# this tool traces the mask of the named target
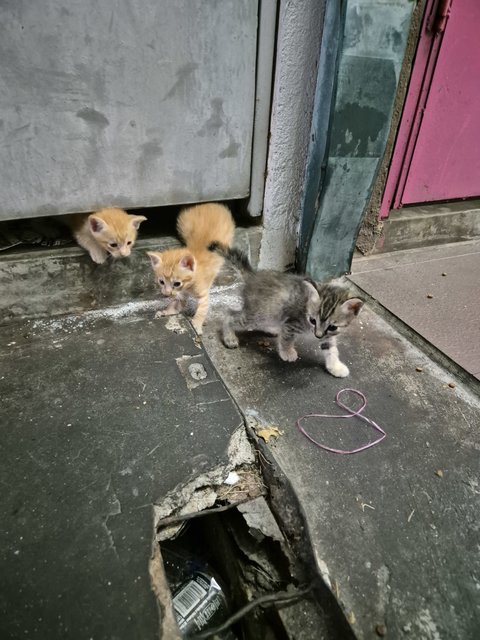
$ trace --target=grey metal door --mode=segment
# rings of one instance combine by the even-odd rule
[[[0,220],[83,211],[110,204],[126,207],[140,207],[242,197],[249,195],[254,102],[258,0],[71,0],[0,0]]]

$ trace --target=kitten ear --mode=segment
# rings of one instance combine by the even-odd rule
[[[180,262],[180,266],[187,269],[191,271],[194,271],[195,267],[195,260],[193,256],[189,254],[182,258]]]
[[[153,252],[146,252],[149,257],[151,261],[151,263],[154,268],[160,266],[162,262],[161,255],[161,254]]]
[[[130,220],[135,229],[138,229],[141,223],[142,222],[147,220],[148,219],[144,216],[138,215],[130,215]]]
[[[364,304],[363,301],[358,298],[351,298],[346,301],[342,306],[342,310],[345,314],[350,315],[357,316],[360,312]]]
[[[106,227],[106,223],[100,218],[92,215],[88,217],[90,228],[93,234],[94,233],[99,233],[103,231]]]
[[[309,302],[315,303],[319,303],[320,299],[317,287],[315,282],[309,278],[305,278],[304,281],[309,293]]]

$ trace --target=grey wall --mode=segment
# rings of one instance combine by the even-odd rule
[[[319,195],[314,227],[307,258],[307,271],[319,280],[349,272],[355,242],[378,165],[384,151],[414,3],[409,0],[348,0],[346,4],[345,19],[339,64],[325,178]],[[325,114],[319,114],[324,126],[328,125]]]
[[[85,211],[107,204],[135,207],[243,197],[249,194],[251,148],[255,90],[255,62],[258,0],[114,0],[105,3],[94,0],[1,0],[0,5],[0,185],[0,219]]]

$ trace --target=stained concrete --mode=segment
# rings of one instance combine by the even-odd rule
[[[0,323],[19,319],[58,315],[99,309],[134,301],[146,301],[158,298],[158,290],[152,272],[149,258],[145,255],[145,251],[167,249],[179,243],[172,235],[152,235],[138,240],[129,258],[109,261],[101,265],[95,264],[84,250],[75,245],[56,248],[35,248],[20,246],[0,253]],[[257,263],[262,231],[260,227],[236,228],[235,243],[250,256],[253,263]],[[232,270],[225,269],[219,281],[225,284],[232,280]]]
[[[478,297],[480,264],[480,240],[385,254],[354,260],[350,278],[353,282],[468,372],[480,379],[480,302]]]
[[[269,454],[268,469],[278,470],[292,487],[304,511],[307,524],[303,545],[313,544],[318,569],[336,597],[358,638],[370,639],[386,631],[387,637],[420,639],[475,638],[480,627],[478,521],[480,509],[478,425],[480,421],[480,402],[470,389],[442,369],[371,310],[363,310],[358,322],[340,341],[339,352],[352,371],[348,379],[337,379],[324,372],[317,343],[308,338],[301,346],[299,362],[281,363],[268,338],[255,336],[242,340],[239,350],[225,350],[216,333],[226,305],[238,303],[233,290],[219,294],[204,339],[207,351],[251,425],[277,426],[282,434],[265,445]],[[298,431],[294,423],[298,417],[313,412],[339,412],[334,401],[337,391],[351,386],[364,392],[368,400],[366,415],[377,421],[388,435],[381,444],[364,452],[347,457],[319,450]],[[318,439],[334,447],[352,448],[375,438],[375,433],[361,422],[311,421],[307,426]]]
[[[187,322],[181,318],[154,320],[152,306],[132,305],[103,312],[13,323],[1,329],[0,481],[0,549],[2,578],[0,588],[0,636],[4,638],[144,640],[158,638],[161,621],[149,571],[154,536],[153,505],[176,487],[196,477],[207,483],[210,472],[225,478],[232,465],[228,452],[231,436],[243,427],[243,420]],[[195,363],[195,370],[189,370],[188,362]],[[159,568],[150,567],[154,577]]]

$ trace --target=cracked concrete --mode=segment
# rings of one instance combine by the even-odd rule
[[[167,320],[153,320],[154,305],[142,302],[108,310],[44,320],[23,321],[3,326],[0,341],[0,454],[3,462],[0,468],[0,518],[0,553],[2,572],[0,591],[0,633],[1,637],[78,638],[118,638],[146,640],[158,638],[160,625],[168,630],[167,606],[159,616],[158,588],[164,594],[152,556],[154,504],[174,489],[200,478],[197,488],[215,478],[220,484],[230,470],[249,458],[245,453],[243,420],[185,318],[176,318],[180,332],[166,327]],[[208,375],[188,385],[187,372],[177,367],[177,358],[201,364]]]
[[[214,506],[219,496],[220,489],[231,472],[253,464],[255,460],[251,445],[242,426],[234,432],[230,440],[227,451],[227,458],[222,464],[202,474],[197,475],[188,482],[177,486],[160,501],[154,505],[155,531],[162,520],[168,516],[199,512]],[[175,536],[181,528],[181,524],[160,529],[157,535],[158,542]]]
[[[312,543],[318,570],[341,606],[358,639],[376,638],[376,629],[385,627],[388,637],[401,638],[406,634],[419,639],[476,638],[480,622],[478,591],[480,564],[477,551],[479,496],[470,480],[478,478],[478,425],[480,421],[480,401],[471,385],[439,365],[430,357],[383,319],[367,308],[339,341],[340,356],[350,367],[351,377],[341,381],[325,373],[315,340],[306,338],[299,348],[299,362],[283,364],[262,335],[245,336],[236,350],[226,350],[219,341],[218,328],[226,307],[235,301],[232,289],[225,300],[219,291],[203,337],[208,353],[241,409],[252,421],[276,426],[282,435],[259,445],[268,459],[265,468],[287,486],[291,486],[305,514],[305,528],[297,528],[301,547]],[[335,411],[334,395],[345,386],[361,390],[369,400],[366,413],[385,429],[387,436],[379,445],[354,456],[339,456],[316,448],[294,426],[298,417],[310,413]],[[368,429],[357,423],[354,429],[328,420],[310,424],[317,437],[334,447],[355,448],[371,435]]]

